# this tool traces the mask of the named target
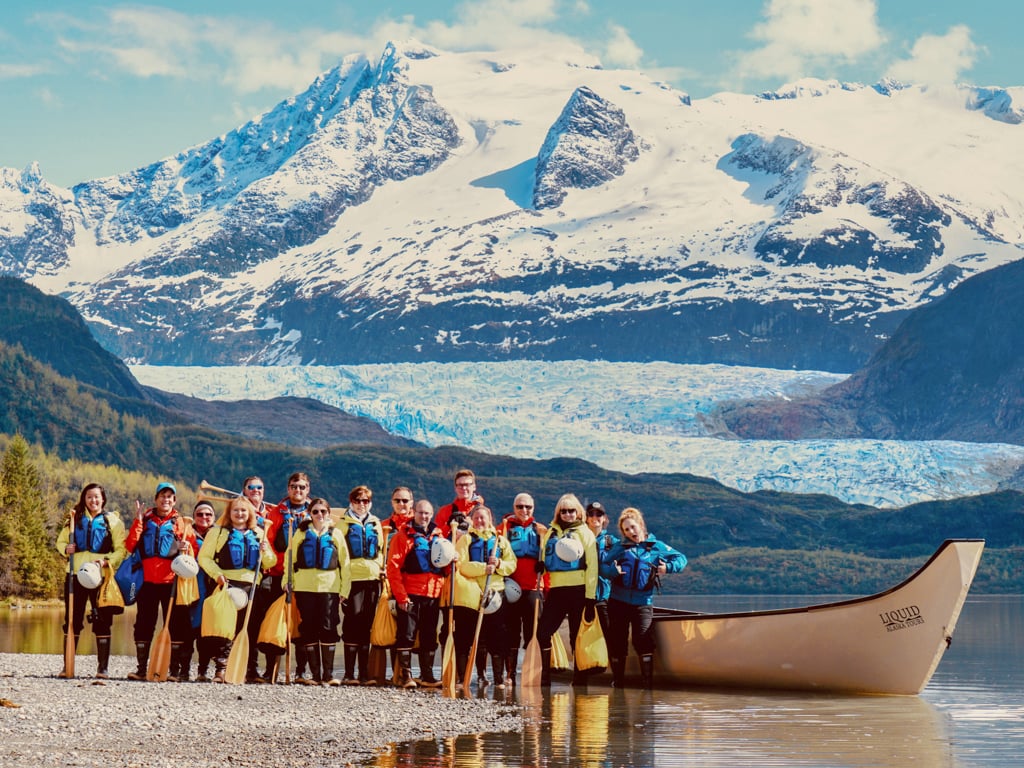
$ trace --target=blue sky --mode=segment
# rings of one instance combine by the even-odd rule
[[[724,90],[757,93],[806,76],[872,83],[886,76],[921,84],[1024,85],[1024,52],[1019,33],[1024,15],[1017,0],[759,0],[522,0],[330,2],[326,0],[235,0],[128,3],[73,0],[5,0],[0,9],[0,94],[4,115],[0,123],[0,166],[19,168],[38,160],[45,178],[62,186],[118,173],[152,162],[224,133],[306,87],[312,79],[350,53],[363,52],[377,57],[385,40],[413,38],[449,50],[478,50],[546,44],[580,47],[598,56],[606,67],[638,68],[699,98]]]

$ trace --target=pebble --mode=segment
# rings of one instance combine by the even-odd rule
[[[95,657],[79,656],[76,662],[77,679],[56,678],[62,667],[62,656],[39,654],[0,654],[0,698],[11,704],[0,708],[0,766],[7,768],[161,768],[186,765],[198,768],[264,768],[275,765],[305,768],[367,764],[397,743],[416,739],[453,737],[463,734],[523,730],[521,711],[517,706],[485,698],[446,698],[435,690],[400,691],[385,687],[334,687],[135,682],[124,679],[136,664],[133,658],[115,656],[110,659],[110,680],[94,680]]]

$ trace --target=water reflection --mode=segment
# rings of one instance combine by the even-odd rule
[[[0,605],[0,652],[62,654],[64,641],[62,631],[64,606],[39,605],[16,609]],[[116,655],[127,655],[134,656],[133,629],[135,618],[135,607],[131,606],[124,614],[115,617],[112,629],[112,653]],[[78,646],[78,654],[95,654],[95,643],[90,624],[87,623]]]
[[[602,687],[583,691],[565,687],[543,695],[538,691],[498,697],[503,701],[516,700],[524,706],[525,726],[521,733],[484,734],[403,744],[374,761],[377,768],[402,768],[416,766],[577,766],[591,768],[697,765],[704,766],[868,766],[918,764],[936,768],[956,765],[944,717],[920,697],[836,697],[673,691],[614,690]]]

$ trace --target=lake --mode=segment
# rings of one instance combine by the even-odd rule
[[[951,645],[926,691],[915,697],[863,697],[700,690],[615,690],[599,684],[579,691],[557,680],[548,694],[502,693],[489,689],[485,695],[525,705],[526,727],[522,733],[486,734],[400,744],[371,764],[380,768],[388,766],[645,766],[904,766],[949,767],[1019,765],[1024,751],[1024,611],[1024,596],[978,596],[967,599]],[[59,608],[10,609],[0,609],[0,652],[62,653]],[[696,610],[746,610],[825,602],[834,597],[664,596],[659,604]],[[114,624],[115,653],[132,655],[132,610]],[[92,639],[88,631],[81,644],[82,653],[92,653]]]

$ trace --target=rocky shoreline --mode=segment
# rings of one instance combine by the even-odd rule
[[[327,687],[134,682],[124,679],[136,662],[128,657],[111,657],[109,681],[94,681],[95,656],[78,656],[78,678],[69,681],[54,676],[63,667],[60,655],[0,653],[0,765],[9,768],[160,768],[185,765],[201,768],[288,766],[292,768],[319,768],[363,765],[396,742],[522,729],[519,707],[487,698],[445,698],[436,691],[409,691],[387,687]]]

